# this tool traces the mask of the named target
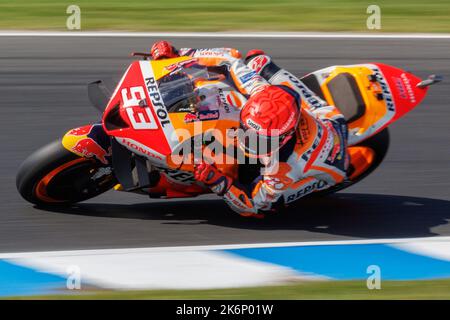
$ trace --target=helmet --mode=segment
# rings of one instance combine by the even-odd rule
[[[245,152],[247,156],[254,157],[268,156],[275,152],[289,141],[294,135],[300,119],[300,96],[293,90],[285,86],[268,85],[250,97],[242,109],[240,115],[240,125],[244,132],[238,135],[239,145],[241,149]]]

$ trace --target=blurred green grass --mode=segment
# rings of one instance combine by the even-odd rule
[[[450,300],[450,278],[441,280],[405,281],[382,281],[380,290],[368,290],[365,281],[312,281],[280,286],[208,290],[163,290],[141,291],[104,291],[94,292],[84,291],[58,295],[32,297],[36,299],[162,299],[166,300],[173,299],[215,299],[219,300],[226,299],[234,299],[238,300],[249,299],[263,300],[268,299],[441,299]]]
[[[382,32],[450,32],[450,0],[444,0],[380,0],[376,1],[344,0],[340,1],[330,0],[257,0],[156,0],[74,0],[70,1],[50,0],[43,1],[25,0],[0,0],[0,29],[11,30],[43,30],[65,30],[67,17],[66,8],[73,4],[80,6],[82,15],[82,30],[173,31],[237,31],[241,30],[262,31],[366,31],[367,7],[371,4],[380,5],[382,14]]]

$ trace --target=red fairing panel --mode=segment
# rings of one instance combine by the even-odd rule
[[[417,88],[417,84],[422,81],[421,79],[416,76],[401,69],[390,66],[385,64],[375,63],[381,71],[390,88],[395,104],[395,115],[390,122],[391,123],[397,120],[417,106],[425,97],[428,88]]]
[[[163,164],[165,163],[165,157],[171,153],[172,146],[176,141],[171,142],[170,138],[176,138],[169,116],[164,104],[151,68],[150,62],[147,61],[133,62],[119,84],[108,105],[103,116],[103,122],[105,131],[110,135],[116,137],[117,141],[133,151],[144,156],[148,157],[156,162]],[[120,107],[120,116],[126,123],[128,127],[112,130],[108,130],[105,124],[105,120],[107,116],[118,104]]]

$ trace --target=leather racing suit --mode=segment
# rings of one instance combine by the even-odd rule
[[[285,85],[296,91],[300,100],[301,108],[301,116],[296,135],[284,146],[280,150],[278,170],[257,177],[251,185],[244,186],[234,181],[225,191],[220,194],[233,210],[244,216],[263,216],[263,213],[280,207],[297,200],[313,192],[326,189],[344,181],[348,167],[347,144],[347,126],[343,116],[335,106],[330,106],[316,95],[291,73],[277,66],[272,59],[261,51],[246,57],[245,62],[237,49],[226,48],[198,49],[184,48],[177,51],[179,55],[197,58],[199,63],[209,67],[226,66],[236,87],[243,95],[250,96],[262,86],[269,84],[276,85]]]

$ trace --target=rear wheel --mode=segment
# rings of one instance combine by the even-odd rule
[[[112,188],[117,182],[113,175],[111,167],[106,166],[93,158],[82,158],[66,150],[58,140],[43,147],[35,152],[26,159],[19,169],[16,179],[16,185],[19,192],[23,198],[32,203],[39,205],[61,205],[73,203],[89,199],[94,197]]]
[[[355,184],[365,178],[377,168],[382,162],[388,150],[390,141],[388,127],[380,131],[380,132],[356,145],[348,148],[351,159],[348,174],[348,180],[342,183],[325,190],[316,192],[311,194],[313,196],[321,196],[343,190]]]

